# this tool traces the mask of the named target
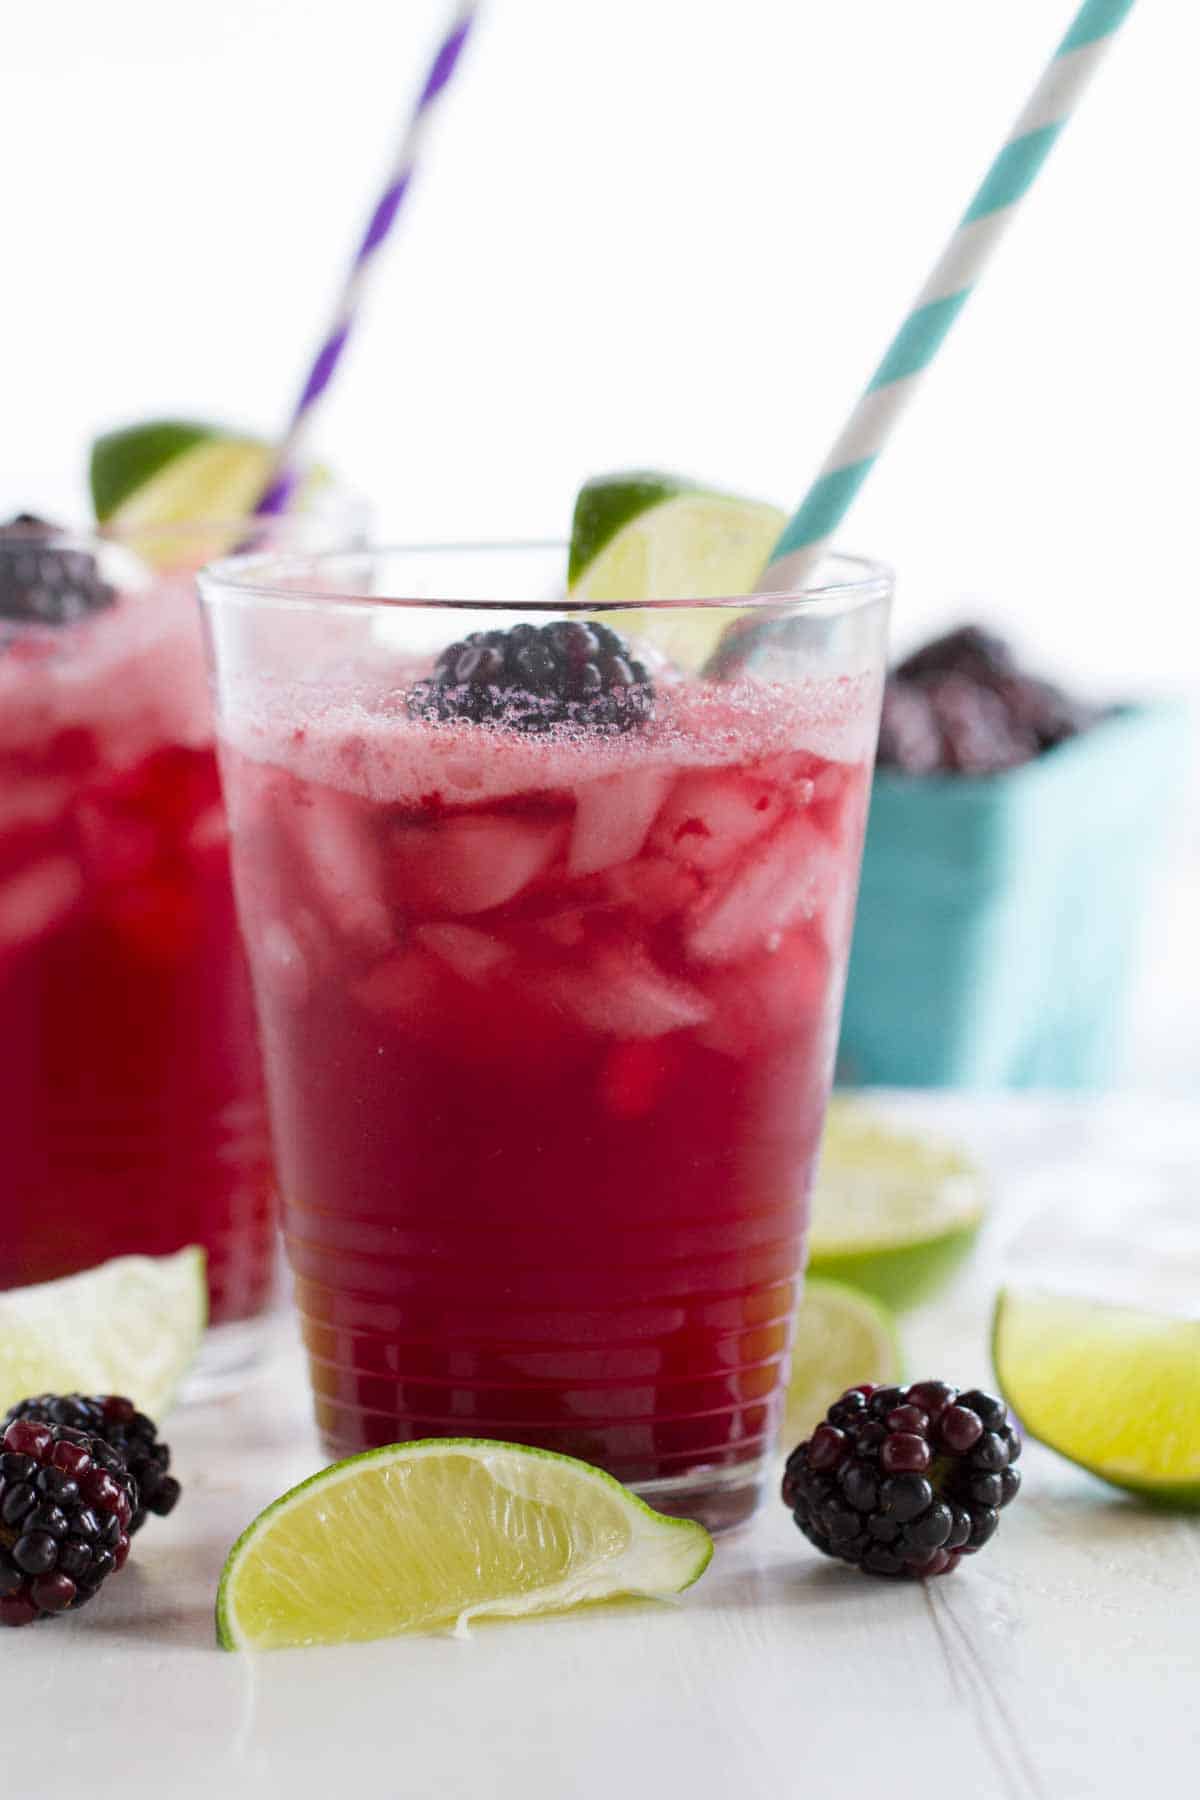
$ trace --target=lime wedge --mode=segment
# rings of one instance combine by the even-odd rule
[[[126,1395],[155,1420],[167,1410],[199,1347],[208,1314],[204,1251],[194,1246],[164,1258],[133,1256],[114,1259],[75,1276],[0,1293],[0,1411],[31,1395],[48,1392],[116,1393]]]
[[[1200,1510],[1200,1320],[1165,1315],[1073,1296],[1009,1288],[998,1295],[993,1324],[993,1362],[1002,1393],[1028,1433],[1072,1461],[1114,1485],[1167,1504]]]
[[[569,585],[574,599],[598,606],[644,599],[700,600],[749,594],[786,522],[786,515],[771,505],[709,490],[675,476],[651,472],[631,472],[593,478],[580,491],[575,506],[569,560]],[[728,623],[728,613],[698,609],[686,613],[623,611],[618,625],[624,634],[651,636],[661,650],[685,666],[700,666]]]
[[[896,1130],[857,1102],[835,1097],[829,1108],[820,1168],[813,1196],[809,1272],[848,1283],[901,1310],[927,1299],[942,1286],[968,1254],[980,1230],[987,1206],[983,1174],[957,1148]]]
[[[847,1388],[865,1382],[887,1385],[897,1383],[901,1372],[901,1357],[894,1319],[878,1301],[842,1283],[809,1277],[806,1281],[797,1320],[785,1409],[784,1432],[788,1446],[808,1438],[828,1408]]]
[[[90,483],[97,522],[130,532],[195,521],[240,519],[250,512],[271,473],[272,449],[262,441],[231,433],[213,425],[178,421],[154,421],[107,433],[94,441],[90,462]]]
[[[261,1513],[235,1544],[224,1566],[217,1601],[217,1639],[227,1649],[265,1649],[362,1641],[411,1632],[454,1629],[461,1635],[473,1618],[559,1611],[589,1601],[629,1595],[657,1597],[675,1594],[699,1578],[711,1559],[712,1542],[702,1525],[663,1517],[603,1472],[569,1457],[504,1443],[472,1439],[439,1439],[386,1447],[337,1463],[293,1489]]]

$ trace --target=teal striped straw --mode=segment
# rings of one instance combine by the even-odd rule
[[[762,592],[794,591],[801,586],[845,516],[1031,185],[1135,0],[1085,0],[1075,18],[867,387],[833,446],[818,475],[778,541],[755,591]]]

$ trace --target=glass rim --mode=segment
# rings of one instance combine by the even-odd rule
[[[200,569],[197,578],[206,605],[225,597],[268,603],[277,602],[349,609],[378,608],[402,610],[437,609],[494,612],[587,612],[665,611],[696,608],[803,609],[806,615],[853,611],[889,599],[893,586],[893,570],[884,562],[832,550],[823,558],[848,572],[843,578],[797,588],[699,598],[670,597],[611,601],[572,598],[568,592],[557,598],[469,598],[450,594],[424,595],[345,593],[300,585],[306,572],[350,557],[376,562],[384,558],[521,555],[567,551],[566,540],[530,539],[526,540],[450,540],[296,552],[284,550],[255,551],[218,558]],[[291,573],[291,585],[282,585]]]

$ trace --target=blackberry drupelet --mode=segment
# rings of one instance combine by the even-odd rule
[[[1020,1441],[1001,1400],[975,1389],[961,1393],[943,1382],[925,1381],[904,1388],[861,1386],[849,1390],[828,1409],[825,1421],[788,1456],[781,1493],[803,1535],[820,1551],[872,1573],[893,1578],[922,1578],[951,1572],[962,1558],[979,1550],[997,1530],[999,1513],[1018,1493]]]
[[[107,1577],[122,1568],[129,1552],[129,1526],[138,1505],[137,1486],[119,1453],[99,1437],[35,1417],[10,1419],[0,1438],[0,1625],[19,1626],[62,1612],[76,1611],[90,1600]]]
[[[56,527],[29,514],[21,514],[0,527],[0,619],[55,626],[74,622],[115,603],[115,590],[102,579],[95,556],[61,541],[63,535]]]
[[[507,726],[534,734],[564,724],[610,733],[624,732],[642,725],[654,715],[654,687],[647,670],[617,633],[603,623],[558,619],[540,628],[524,622],[510,629],[476,632],[442,650],[432,676],[414,683],[405,702],[412,716],[437,721],[460,719]]]
[[[138,1503],[128,1527],[130,1534],[139,1530],[149,1512],[166,1517],[178,1501],[181,1490],[179,1482],[169,1474],[170,1446],[159,1441],[154,1423],[124,1396],[46,1395],[29,1398],[10,1409],[0,1429],[16,1419],[39,1419],[102,1439],[115,1451],[137,1485]]]

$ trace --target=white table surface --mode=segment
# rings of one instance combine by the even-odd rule
[[[614,1796],[773,1800],[810,1793],[920,1800],[944,1790],[971,1800],[1088,1800],[1142,1793],[1193,1792],[1200,1725],[1200,1519],[1155,1514],[1032,1445],[1026,1451],[1026,1487],[989,1549],[948,1579],[912,1586],[870,1581],[812,1553],[774,1499],[748,1528],[719,1542],[710,1573],[677,1603],[620,1605],[544,1621],[479,1625],[467,1642],[428,1637],[251,1658],[217,1651],[211,1625],[215,1584],[228,1545],[261,1506],[319,1464],[297,1350],[285,1321],[271,1363],[240,1395],[178,1411],[169,1430],[186,1496],[172,1519],[147,1526],[129,1568],[81,1618],[0,1636],[0,1791],[7,1800],[273,1799],[327,1796],[609,1800]],[[904,1116],[952,1129],[984,1159],[996,1182],[995,1222],[971,1268],[944,1300],[904,1323],[909,1373],[988,1381],[985,1327],[991,1291],[1002,1266],[1047,1267],[1082,1230],[1097,1236],[1065,1262],[1095,1283],[1136,1217],[1143,1253],[1121,1259],[1121,1280],[1194,1301],[1200,1292],[1200,1120],[1190,1103],[951,1100],[915,1095],[894,1103]],[[1146,1247],[1169,1253],[1164,1275]]]

